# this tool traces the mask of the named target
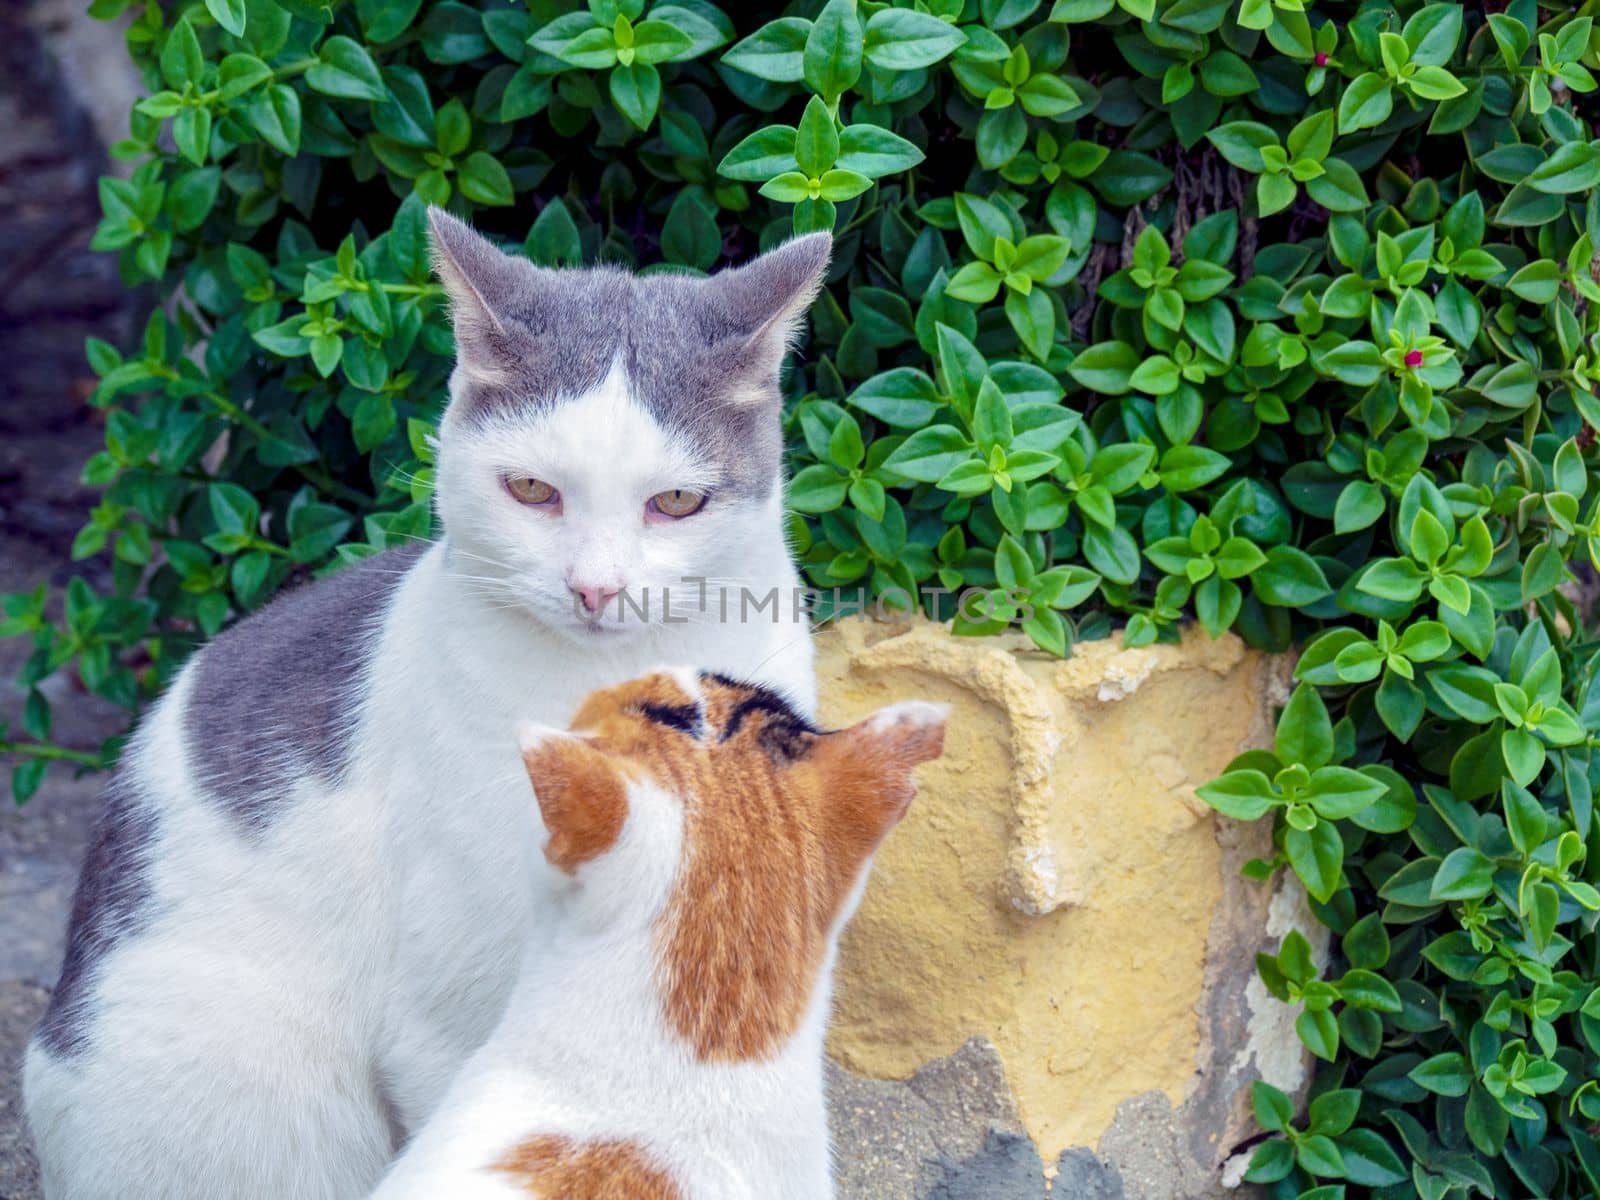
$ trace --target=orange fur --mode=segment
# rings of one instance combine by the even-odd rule
[[[551,860],[569,871],[613,844],[626,814],[622,776],[641,769],[685,804],[685,839],[677,886],[658,928],[664,1013],[702,1061],[735,1061],[766,1057],[797,1029],[810,1002],[831,930],[867,859],[915,795],[912,769],[942,749],[942,728],[868,721],[836,734],[811,730],[766,692],[715,677],[703,677],[701,707],[671,675],[655,675],[594,694],[585,701],[573,723],[583,740],[557,739],[531,754],[528,762],[551,833]]]
[[[549,835],[544,851],[549,863],[571,875],[578,866],[611,848],[622,829],[627,811],[625,783],[609,759],[577,738],[551,738],[523,752],[524,764],[536,783],[536,795]]]
[[[619,1140],[576,1142],[563,1136],[534,1136],[515,1147],[496,1165],[496,1170],[513,1177],[530,1195],[548,1200],[682,1200],[682,1193],[670,1177],[651,1162],[645,1152],[635,1144]]]

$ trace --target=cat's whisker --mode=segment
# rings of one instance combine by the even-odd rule
[[[450,555],[471,559],[478,562],[508,570],[515,569],[512,564],[451,544],[448,549]]]

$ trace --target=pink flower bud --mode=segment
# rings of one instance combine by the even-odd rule
[[[1329,56],[1327,53],[1319,52],[1314,55],[1314,62],[1317,67],[1326,67],[1329,61]]]
[[[1407,368],[1416,368],[1421,366],[1424,360],[1424,356],[1420,350],[1411,350],[1406,353],[1404,361]]]

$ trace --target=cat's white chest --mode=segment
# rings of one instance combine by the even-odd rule
[[[435,548],[398,595],[374,679],[375,710],[363,733],[365,761],[387,802],[394,927],[391,976],[385,987],[385,1046],[378,1067],[404,1126],[414,1128],[433,1110],[461,1063],[491,1034],[514,984],[523,947],[550,913],[550,897],[563,880],[541,855],[545,834],[513,731],[520,720],[564,727],[585,695],[671,662],[764,679],[811,707],[814,695],[809,638],[803,624],[763,622],[674,626],[656,638],[625,639],[598,634],[592,651],[559,636],[512,636],[504,623],[439,625],[447,585]]]

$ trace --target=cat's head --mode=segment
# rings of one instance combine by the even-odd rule
[[[858,902],[873,853],[915,796],[914,769],[942,753],[946,709],[920,700],[893,704],[843,731],[820,731],[768,689],[705,673],[668,670],[590,695],[567,733],[525,725],[522,752],[544,818],[547,860],[571,877],[575,901],[596,924],[614,922],[654,941],[664,1017],[702,1061],[734,1061],[765,1057],[777,1049],[803,1022],[840,930]]]
[[[457,353],[449,406],[440,428],[437,496],[456,571],[498,604],[524,608],[543,622],[578,637],[623,636],[661,622],[669,594],[679,615],[693,597],[685,579],[743,580],[753,547],[778,538],[781,503],[780,365],[826,272],[832,239],[824,233],[796,239],[744,265],[707,278],[672,272],[638,276],[616,268],[553,270],[504,253],[455,218],[430,209],[436,268],[451,301]]]

